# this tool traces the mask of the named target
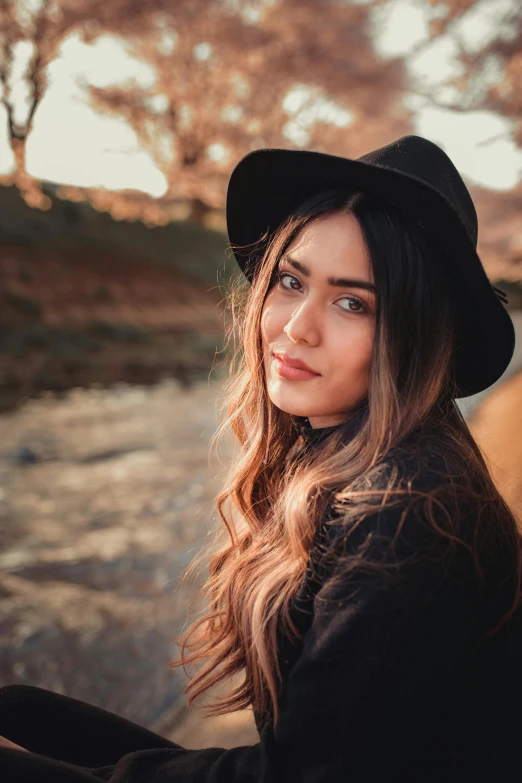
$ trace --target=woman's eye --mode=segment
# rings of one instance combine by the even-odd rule
[[[354,297],[343,297],[340,301],[354,302],[356,305],[356,310],[349,307],[340,307],[343,309],[353,313],[362,313],[366,312],[366,305],[360,300]],[[298,289],[288,286],[283,283],[284,278],[289,278],[297,283],[297,285],[301,285],[299,281],[294,275],[284,271],[277,271],[277,280],[280,286],[285,290],[289,291]]]
[[[299,282],[296,277],[290,274],[285,272],[279,271],[277,275],[278,280],[282,287],[287,290],[293,290],[288,288],[287,286],[283,285],[283,278],[288,277],[299,283]]]
[[[365,306],[363,302],[355,298],[349,297],[351,298],[345,297],[342,301],[354,302],[357,306],[356,310],[351,309],[348,311],[355,312],[364,312],[365,308]],[[342,308],[345,309],[350,309],[348,308]]]

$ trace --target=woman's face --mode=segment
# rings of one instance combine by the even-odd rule
[[[263,358],[269,396],[274,405],[292,415],[309,417],[311,427],[324,427],[340,423],[350,418],[351,411],[367,395],[369,370],[375,327],[376,299],[370,259],[358,221],[352,214],[337,213],[310,221],[284,254],[278,266],[280,276],[269,291],[263,309],[261,326],[263,347]],[[314,373],[292,369],[278,359],[277,354],[288,360],[299,360],[307,365]]]

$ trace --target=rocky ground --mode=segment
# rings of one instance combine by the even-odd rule
[[[215,718],[205,718],[202,701],[187,709],[183,688],[188,679],[182,667],[168,670],[167,665],[179,652],[175,639],[187,623],[189,602],[204,576],[202,569],[187,581],[180,578],[216,522],[213,502],[223,468],[208,448],[218,420],[217,398],[222,381],[203,381],[189,388],[171,380],[149,387],[116,386],[111,389],[74,389],[59,399],[51,395],[30,401],[17,410],[0,416],[0,520],[3,544],[0,556],[0,685],[16,682],[38,685],[111,710],[192,748],[212,746],[231,747],[258,741],[251,713],[246,712]]]

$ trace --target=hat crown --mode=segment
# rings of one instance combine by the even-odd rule
[[[478,218],[471,196],[460,174],[449,157],[439,146],[425,138],[414,135],[406,135],[383,147],[371,151],[356,159],[359,161],[398,171],[423,181],[444,197],[450,204],[462,222],[473,244],[477,248],[478,234]]]

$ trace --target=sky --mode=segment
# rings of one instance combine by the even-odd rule
[[[481,50],[498,27],[498,21],[514,8],[518,0],[481,0],[455,24],[451,34],[428,43],[429,19],[445,11],[441,4],[433,6],[425,0],[389,0],[385,5],[371,10],[372,34],[376,51],[384,60],[400,56],[405,58],[410,88],[404,96],[405,105],[413,112],[413,132],[431,139],[445,150],[468,182],[496,190],[511,190],[522,178],[522,153],[514,144],[512,122],[492,112],[481,111],[457,112],[444,108],[444,104],[455,98],[455,88],[447,84],[447,79],[460,75],[456,39],[469,52]],[[84,44],[75,34],[64,41],[59,58],[50,65],[48,90],[35,115],[34,128],[27,143],[27,166],[29,173],[40,179],[86,187],[102,187],[112,190],[132,188],[160,198],[167,190],[167,181],[148,153],[142,149],[132,128],[122,120],[96,113],[86,102],[84,83],[102,87],[130,82],[146,88],[155,85],[155,72],[149,64],[135,60],[126,49],[125,41],[113,36],[103,36],[92,44]],[[346,127],[353,121],[350,111],[304,85],[296,85],[285,97],[282,108],[289,116],[283,132],[290,144],[306,148],[309,135],[307,129],[318,118]],[[0,174],[8,174],[14,163],[8,144],[5,110],[0,106]],[[498,80],[501,73],[500,64],[490,57],[483,86]],[[216,144],[206,152],[212,157],[233,166],[235,161],[227,159],[228,152]],[[209,56],[209,46],[203,41],[195,47],[194,56],[203,59]],[[18,67],[22,68],[29,50],[21,43],[17,56]],[[176,39],[171,36],[165,38],[165,48],[174,48]],[[25,97],[21,88],[17,97],[22,107]],[[157,96],[157,110],[161,110],[161,96]],[[503,35],[509,37],[511,28],[507,25]],[[433,105],[430,95],[436,98],[438,105]],[[351,0],[361,4],[367,0]]]

